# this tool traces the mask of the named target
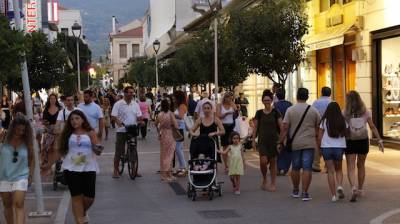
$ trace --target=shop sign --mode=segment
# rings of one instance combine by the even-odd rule
[[[32,0],[28,3],[26,3],[26,11],[25,9],[26,14],[26,18],[25,23],[26,21],[26,32],[29,33],[39,31],[40,27],[39,20],[39,5],[37,0]]]
[[[343,14],[339,14],[341,15],[337,15],[327,18],[327,21],[326,26],[329,27],[335,26],[338,25],[345,23],[344,22]]]

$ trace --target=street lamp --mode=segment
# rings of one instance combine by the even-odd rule
[[[220,0],[208,0],[210,11],[212,11],[215,17],[214,20],[214,76],[215,82],[214,80],[215,90],[215,102],[218,102],[218,77],[218,19],[217,17],[218,11],[220,8]]]
[[[156,55],[155,58],[156,74],[156,96],[158,93],[159,84],[158,77],[158,54],[160,47],[160,43],[158,39],[156,39],[153,43],[153,50],[154,50]]]
[[[81,35],[82,27],[76,21],[71,28],[72,30],[73,36],[76,37],[76,41],[77,55],[77,65],[78,83],[78,92],[82,91],[81,90],[80,70],[80,64],[79,47],[79,39]]]

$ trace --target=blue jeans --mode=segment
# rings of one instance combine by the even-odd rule
[[[303,169],[303,171],[312,171],[312,166],[314,158],[314,154],[315,150],[314,148],[306,148],[308,149],[293,150],[292,153],[292,168],[294,171],[298,171],[301,169]]]
[[[176,153],[178,160],[179,164],[179,168],[181,169],[185,169],[186,167],[186,163],[184,154],[183,149],[183,141],[179,142],[176,142]],[[183,130],[180,132],[183,133]]]
[[[338,161],[342,161],[343,158],[344,148],[329,147],[330,148],[322,148],[322,154],[325,161],[329,160]]]

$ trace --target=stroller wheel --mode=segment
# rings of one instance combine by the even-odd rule
[[[210,187],[209,194],[209,200],[213,200],[214,193],[212,189]]]
[[[195,191],[194,193],[193,191],[192,196],[192,201],[195,201],[197,196]]]
[[[58,183],[59,182],[55,181],[53,183],[53,190],[56,191],[58,187]]]

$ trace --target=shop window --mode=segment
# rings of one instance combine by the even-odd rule
[[[383,119],[383,136],[400,139],[400,53],[400,37],[396,37],[382,40],[381,45],[381,56],[382,90],[382,110],[384,114]]]
[[[119,44],[119,52],[120,58],[127,58],[127,44]]]

